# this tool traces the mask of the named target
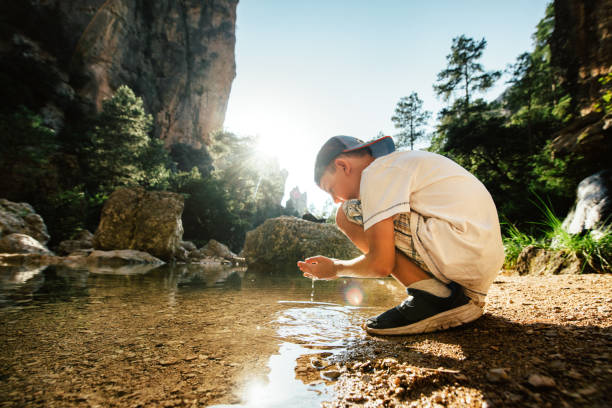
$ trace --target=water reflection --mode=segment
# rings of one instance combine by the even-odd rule
[[[33,268],[0,268],[0,325],[6,328],[6,333],[0,333],[0,343],[8,346],[0,354],[10,369],[5,373],[16,382],[5,385],[25,395],[42,388],[50,373],[54,373],[53,381],[59,383],[65,378],[63,392],[75,393],[71,372],[56,371],[57,364],[80,366],[81,388],[93,395],[105,395],[97,378],[123,372],[131,390],[142,390],[142,396],[133,392],[120,392],[114,401],[99,401],[101,405],[154,406],[168,396],[168,389],[200,401],[234,403],[238,406],[289,406],[314,407],[330,397],[332,379],[323,375],[326,358],[345,349],[348,344],[365,335],[360,326],[363,320],[382,306],[386,307],[397,302],[394,296],[403,292],[392,280],[356,280],[316,281],[313,293],[312,282],[295,270],[285,274],[268,274],[237,268],[208,268],[197,265],[163,265],[140,274],[116,270],[102,273],[61,267]],[[54,347],[40,348],[40,344],[54,345],[60,343],[64,345],[61,350]],[[155,372],[159,381],[151,384],[148,377]],[[43,400],[38,404],[21,404],[44,406],[50,401]]]

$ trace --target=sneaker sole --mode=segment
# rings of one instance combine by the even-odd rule
[[[483,315],[484,310],[480,307],[470,301],[468,304],[440,313],[418,322],[409,325],[385,329],[368,328],[364,323],[364,328],[369,334],[388,335],[401,335],[426,333],[450,328],[474,321]]]

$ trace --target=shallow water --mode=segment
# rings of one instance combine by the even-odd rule
[[[242,269],[224,269],[182,265],[161,267],[149,270],[138,267],[92,271],[52,267],[34,269],[20,268],[0,268],[0,326],[4,328],[0,334],[0,393],[15,405],[64,406],[95,405],[138,405],[157,404],[172,395],[214,406],[316,407],[333,395],[333,382],[312,365],[311,359],[326,359],[345,350],[353,342],[366,335],[360,327],[364,319],[396,304],[403,297],[404,291],[392,279],[311,281],[302,277],[299,271],[253,273]]]

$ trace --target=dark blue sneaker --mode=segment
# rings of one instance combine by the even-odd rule
[[[369,318],[364,325],[364,329],[370,334],[387,335],[399,335],[425,333],[454,327],[475,320],[483,314],[483,309],[465,295],[460,285],[453,282],[448,285],[452,293],[446,298],[438,297],[427,292],[416,289],[407,288],[408,298],[399,305],[375,317]]]

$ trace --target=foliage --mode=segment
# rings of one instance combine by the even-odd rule
[[[564,228],[561,219],[555,215],[550,205],[545,203],[542,199],[538,198],[535,204],[542,213],[544,221],[535,224],[541,225],[541,236],[537,238],[519,231],[515,225],[508,224],[503,238],[506,256],[505,267],[510,268],[515,266],[517,258],[523,249],[531,244],[548,250],[559,251],[569,255],[573,255],[583,261],[582,270],[586,270],[587,266],[592,270],[602,272],[612,272],[612,226],[609,225],[600,229],[597,233],[590,231],[578,234],[571,234]]]
[[[505,233],[503,237],[503,241],[505,256],[505,260],[504,267],[508,268],[512,268],[516,266],[516,262],[520,254],[525,247],[532,245],[537,245],[537,240],[532,236],[522,232],[513,224],[509,223],[506,223]]]
[[[204,147],[196,149],[190,145],[182,143],[176,143],[171,145],[170,150],[170,157],[176,164],[176,168],[180,171],[185,172],[189,172],[195,167],[203,177],[208,177],[213,170],[212,159],[206,148]]]
[[[402,97],[398,103],[395,110],[395,115],[390,119],[395,123],[395,127],[403,130],[397,137],[397,144],[399,147],[409,145],[412,151],[414,148],[414,143],[418,140],[425,138],[425,133],[421,126],[424,126],[431,115],[431,112],[422,109],[423,102],[418,96],[417,92],[413,92],[407,97]]]
[[[95,120],[89,135],[91,143],[88,153],[88,161],[87,165],[92,178],[89,182],[93,189],[109,193],[118,187],[139,185],[163,188],[167,181],[169,160],[161,142],[150,138],[149,133],[152,128],[152,116],[146,113],[142,99],[136,96],[130,88],[124,85],[117,89],[113,97],[103,103],[102,111]]]
[[[250,137],[241,137],[229,132],[217,132],[211,136],[211,144],[208,149],[210,156],[214,161],[214,169],[209,176],[200,178],[198,169],[193,167],[190,174],[179,172],[172,177],[172,184],[187,197],[183,217],[186,239],[201,243],[209,239],[214,238],[227,244],[235,251],[239,251],[244,241],[246,232],[254,228],[266,219],[283,215],[294,215],[294,210],[280,206],[287,175],[286,171],[280,169],[277,161],[259,153],[257,149],[258,139]]]
[[[612,72],[611,72],[604,76],[601,76],[598,80],[602,86],[601,92],[601,96],[600,100],[593,104],[593,110],[597,112],[603,112],[606,114],[612,112]]]
[[[479,42],[462,35],[452,40],[451,53],[447,55],[448,67],[437,74],[437,82],[434,86],[434,90],[438,96],[442,96],[445,101],[449,101],[452,95],[460,90],[464,90],[464,95],[461,99],[464,112],[470,107],[470,95],[475,92],[484,91],[492,87],[496,80],[500,78],[502,72],[496,71],[485,71],[482,65],[476,61],[481,58],[483,52],[486,47],[486,41],[483,37]]]

